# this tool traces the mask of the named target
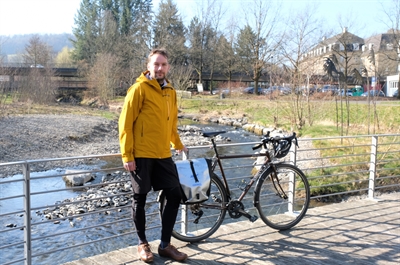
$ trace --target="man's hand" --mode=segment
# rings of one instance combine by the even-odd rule
[[[187,154],[188,150],[186,147],[187,146],[182,146],[184,147],[180,150],[176,150],[179,155],[182,151],[186,154]]]
[[[135,171],[136,169],[136,165],[135,161],[132,161],[124,163],[124,168],[128,171]]]

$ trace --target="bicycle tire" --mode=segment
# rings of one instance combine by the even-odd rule
[[[282,198],[282,192],[278,192],[274,185],[271,178],[274,173],[273,169],[269,168],[262,174],[257,183],[254,198],[256,207],[260,217],[267,225],[274,229],[281,230],[286,230],[291,228],[300,222],[305,215],[308,209],[310,200],[310,190],[308,181],[304,173],[297,167],[290,164],[283,163],[279,164],[276,164],[276,170],[280,185],[288,198]],[[289,188],[294,182],[294,193],[290,192]]]
[[[211,182],[210,195],[208,200],[202,203],[198,204],[183,205],[179,209],[176,222],[172,234],[173,237],[181,241],[193,243],[198,242],[207,238],[217,231],[224,219],[226,214],[227,194],[225,187],[217,175],[213,174],[211,177]],[[160,204],[161,214],[166,201],[165,196],[161,195],[159,200]],[[202,210],[202,217],[198,218],[198,213]],[[184,219],[187,219],[186,226],[184,224]],[[195,223],[196,217],[199,223]],[[185,206],[187,210],[184,210]]]

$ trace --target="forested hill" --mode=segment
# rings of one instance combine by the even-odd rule
[[[38,34],[26,34],[24,35],[0,36],[0,55],[8,55],[21,53],[25,50],[25,46],[29,43],[30,38]],[[62,34],[39,34],[40,40],[52,47],[53,51],[57,53],[61,51],[63,47],[67,46],[72,49],[72,44],[70,40],[74,36],[71,34],[64,33]]]

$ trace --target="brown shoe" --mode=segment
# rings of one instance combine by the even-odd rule
[[[154,257],[151,251],[150,246],[148,243],[143,243],[138,246],[138,252],[139,258],[143,261],[147,263],[149,263],[153,261]]]
[[[170,243],[166,248],[162,249],[161,247],[158,248],[158,252],[160,256],[164,257],[168,257],[171,258],[176,261],[180,261],[180,262],[185,260],[188,258],[187,254],[180,252],[172,245]]]

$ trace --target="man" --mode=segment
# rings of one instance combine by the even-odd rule
[[[131,172],[131,177],[133,192],[132,215],[139,240],[138,251],[140,259],[146,262],[152,262],[154,258],[145,235],[145,206],[147,193],[151,190],[162,190],[166,193],[167,203],[162,218],[161,242],[158,251],[160,256],[168,257],[178,261],[184,261],[188,256],[177,250],[170,242],[172,232],[182,195],[177,172],[172,157],[170,148],[186,152],[187,148],[181,142],[177,129],[178,114],[176,93],[166,77],[170,67],[168,63],[168,53],[162,49],[153,49],[148,57],[147,70],[138,77],[135,84],[129,88],[119,120],[119,137],[123,163],[125,169]]]

